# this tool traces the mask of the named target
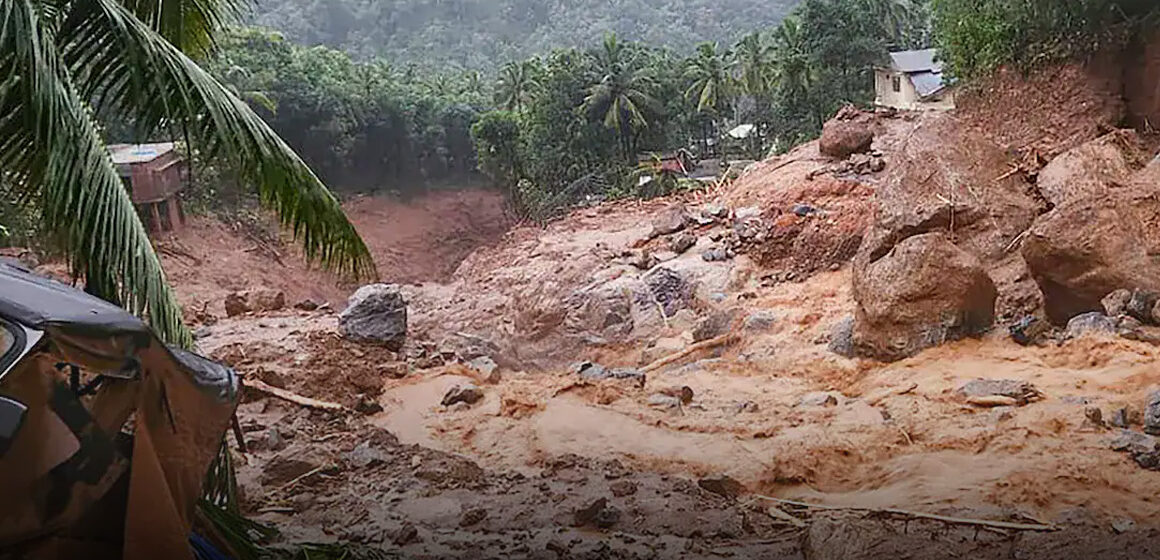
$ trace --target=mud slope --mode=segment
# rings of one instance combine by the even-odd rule
[[[899,238],[939,231],[967,250],[996,255],[988,271],[1004,294],[1039,290],[1026,273],[1010,271],[1021,231],[1049,210],[1030,210],[1015,228],[999,227],[1004,196],[1027,196],[1033,180],[998,143],[1020,147],[1049,129],[1043,153],[1099,137],[1106,99],[1076,95],[1055,108],[1077,121],[1060,122],[1037,106],[1012,104],[1007,111],[1032,111],[1019,122],[994,100],[953,115],[854,115],[877,133],[872,152],[837,161],[822,157],[815,142],[755,165],[738,181],[712,191],[638,203],[617,202],[580,210],[544,228],[518,227],[467,257],[444,281],[404,286],[411,326],[402,353],[344,341],[334,311],[281,311],[221,320],[199,342],[202,349],[270,385],[344,406],[344,413],[309,410],[253,391],[240,416],[252,451],[239,459],[248,512],[285,529],[285,541],[343,540],[414,557],[555,557],[1020,558],[1136,557],[1158,547],[1160,474],[1115,446],[1123,424],[1140,433],[1145,409],[1160,382],[1156,328],[1139,327],[1131,340],[1109,330],[1068,337],[1058,328],[1021,347],[1000,322],[986,336],[931,347],[892,364],[850,357],[855,255],[868,231],[906,224],[911,210],[947,206],[950,220],[925,219],[890,231]],[[579,374],[585,360],[646,375],[596,379]],[[1017,386],[1016,397],[966,393],[981,381]],[[470,384],[479,391],[478,401],[443,406],[445,395]],[[1005,141],[977,129],[1005,118],[1017,125]],[[497,361],[496,372],[472,359],[480,355]],[[929,514],[971,519],[931,520]]]
[[[403,201],[380,197],[361,197],[346,202],[344,208],[370,249],[382,278],[387,282],[408,283],[445,280],[475,248],[495,242],[510,226],[501,194],[495,191],[473,189],[437,191]],[[334,276],[307,266],[290,237],[271,242],[208,217],[193,217],[182,230],[157,240],[167,275],[177,288],[179,300],[187,309],[202,310],[217,316],[223,315],[222,301],[228,293],[262,288],[284,291],[290,305],[306,298],[340,307],[356,286],[343,285]]]

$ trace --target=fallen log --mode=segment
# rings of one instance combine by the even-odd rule
[[[244,386],[299,405],[320,410],[342,411],[346,408],[339,404],[315,399],[299,395],[287,390],[271,386],[258,379],[248,379],[244,382]]]
[[[712,339],[703,341],[692,345],[678,352],[657,360],[641,369],[641,373],[649,373],[669,365],[697,352],[708,349],[733,343],[739,338],[737,334],[730,333]]]
[[[851,511],[893,515],[913,519],[919,519],[943,522],[948,524],[974,526],[996,529],[1019,531],[1050,532],[1058,530],[1055,526],[1042,523],[1020,523],[938,515],[892,508],[881,508],[832,506],[777,498],[754,494],[755,498],[782,504],[806,508],[836,511]]]

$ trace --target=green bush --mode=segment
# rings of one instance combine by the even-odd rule
[[[1160,8],[1154,0],[933,0],[934,36],[949,70],[957,77],[971,79],[984,75],[1002,65],[1013,64],[1026,68],[1043,63],[1084,56],[1108,47],[1121,47],[1154,20]]]

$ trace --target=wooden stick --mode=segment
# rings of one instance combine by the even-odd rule
[[[756,498],[783,504],[807,508],[837,511],[857,511],[871,513],[884,513],[916,519],[923,519],[943,522],[950,524],[964,525],[1020,531],[1032,531],[1047,532],[1056,531],[1057,527],[1046,524],[1030,524],[945,516],[892,508],[876,508],[831,506],[776,498],[760,495],[755,495]]]
[[[703,341],[692,345],[685,349],[653,362],[640,370],[644,373],[648,373],[657,370],[680,360],[690,355],[703,350],[733,343],[738,339],[738,335],[730,333],[712,339]]]
[[[249,379],[245,382],[245,386],[284,400],[307,407],[324,410],[337,411],[342,411],[346,409],[340,404],[324,401],[302,396],[287,390],[271,386],[258,379]]]

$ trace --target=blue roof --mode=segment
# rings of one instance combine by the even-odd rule
[[[920,97],[927,97],[938,92],[946,87],[947,84],[941,72],[918,72],[908,74],[911,81]]]
[[[923,50],[891,52],[890,55],[893,69],[897,71],[906,73],[925,72],[941,72],[942,68],[942,63],[935,60],[937,52],[936,49],[927,49]]]

